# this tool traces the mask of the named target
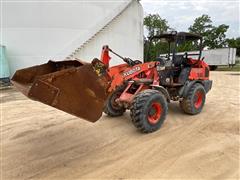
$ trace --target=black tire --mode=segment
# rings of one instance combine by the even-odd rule
[[[202,84],[198,83],[197,83],[193,85],[188,92],[186,97],[181,101],[180,102],[180,107],[185,113],[193,115],[197,114],[201,112],[205,103],[206,95],[205,89],[204,88]]]
[[[163,123],[166,118],[167,113],[168,109],[167,102],[165,96],[160,92],[156,90],[149,89],[141,92],[137,94],[134,98],[130,109],[130,113],[132,121],[135,127],[144,133],[150,133],[155,131],[159,129]],[[160,108],[160,116],[159,113],[159,106]]]
[[[104,113],[108,115],[108,116],[115,117],[123,115],[123,113],[127,110],[123,107],[118,106],[115,102],[116,98],[120,97],[120,95],[121,95],[125,88],[125,86],[121,86],[117,88],[114,92],[109,95],[106,101],[104,108]]]
[[[209,67],[211,71],[215,71],[218,67],[219,66],[214,65],[210,65]]]

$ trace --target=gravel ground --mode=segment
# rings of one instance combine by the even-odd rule
[[[200,179],[239,179],[239,163],[240,157],[239,152],[240,92],[240,73],[228,72],[212,72],[213,88],[207,96],[206,104],[201,114],[194,116],[183,114],[176,103],[171,103],[166,121],[160,130],[151,134],[141,134],[133,127],[128,111],[124,116],[116,118],[110,118],[105,115],[95,123],[88,122],[37,102],[31,101],[13,89],[1,90],[1,146],[1,178],[5,180],[12,179],[83,179],[91,178],[98,179],[113,179],[136,178],[151,179],[155,178]]]

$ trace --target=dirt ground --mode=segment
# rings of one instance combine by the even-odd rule
[[[1,106],[2,110],[1,135],[1,176],[3,180],[14,179],[93,179],[122,179],[126,178],[161,179],[235,179],[239,179],[240,143],[239,133],[240,111],[240,73],[226,72],[214,72],[210,75],[214,82],[212,91],[207,95],[207,100],[202,113],[195,116],[186,115],[181,112],[177,103],[171,103],[166,121],[160,130],[151,134],[141,134],[133,127],[128,111],[123,117],[115,118],[110,118],[104,115],[98,122],[92,123],[85,121],[40,103],[29,100],[21,94],[12,89],[1,90]]]

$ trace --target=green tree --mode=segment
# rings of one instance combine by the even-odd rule
[[[155,60],[155,59],[159,54],[160,53],[166,53],[166,44],[155,41],[151,41],[148,39],[149,37],[166,32],[169,28],[168,23],[166,19],[162,19],[159,14],[148,14],[144,19],[144,25],[147,30],[148,34],[147,35],[148,38],[146,38],[144,40],[144,60],[146,61]]]
[[[225,47],[227,44],[226,37],[225,33],[226,33],[229,27],[230,26],[228,26],[224,24],[222,24],[217,27],[213,27],[207,36],[205,36],[205,42],[206,46],[207,46],[212,49]]]
[[[169,28],[168,24],[167,26],[167,22],[166,20],[161,18],[159,14],[150,14],[144,18],[144,25],[146,28],[148,32],[148,37],[158,34],[162,33],[163,32],[168,30]]]
[[[200,17],[199,17],[194,20],[194,24],[189,27],[189,31],[195,33],[199,34],[203,36],[206,36],[208,32],[212,29],[213,25],[212,27],[212,21],[210,17],[210,16],[204,14]]]
[[[189,31],[193,33],[200,34],[202,37],[203,35],[203,47],[206,47],[214,49],[215,48],[220,48],[226,46],[227,42],[226,41],[226,37],[225,33],[226,33],[229,27],[228,25],[222,24],[218,26],[213,26],[212,23],[210,16],[204,14],[204,15],[201,16],[195,19],[193,25],[189,27]]]
[[[237,39],[233,38],[225,40],[227,41],[228,48],[229,47],[236,48],[237,50],[236,54],[238,55],[236,56],[240,56],[240,37],[235,38]]]

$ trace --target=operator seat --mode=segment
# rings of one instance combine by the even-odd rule
[[[182,65],[185,61],[184,55],[175,55],[175,58],[173,59],[173,63],[175,67],[178,67]]]

